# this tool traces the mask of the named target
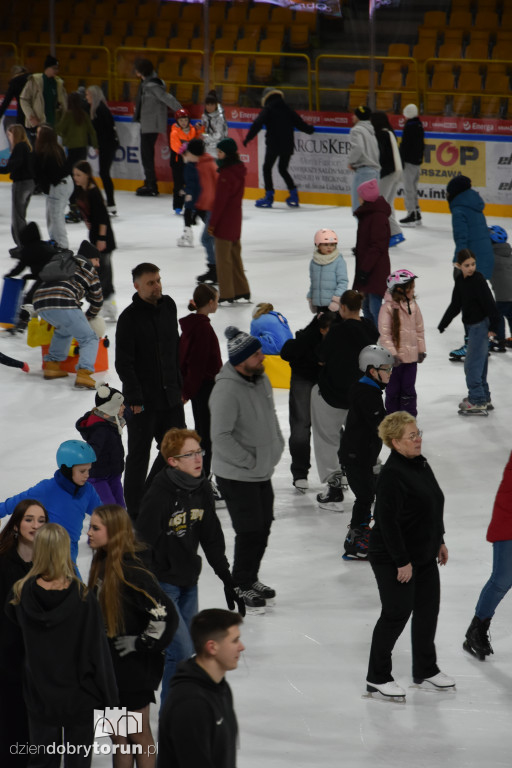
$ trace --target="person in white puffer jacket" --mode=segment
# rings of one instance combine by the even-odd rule
[[[415,281],[416,277],[410,270],[400,269],[392,273],[387,280],[387,290],[379,313],[378,324],[380,336],[378,343],[387,349],[394,357],[394,369],[386,389],[385,406],[388,414],[398,411],[406,411],[413,416],[417,416],[417,399],[415,385],[418,363],[422,363],[426,356],[423,319],[414,295]]]
[[[222,106],[219,101],[215,90],[210,90],[205,98],[205,108],[201,120],[202,132],[199,137],[204,141],[206,153],[217,159],[217,146],[220,141],[228,136],[228,127]]]

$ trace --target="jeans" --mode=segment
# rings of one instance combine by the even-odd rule
[[[71,177],[67,176],[58,184],[54,186],[50,185],[49,192],[46,198],[46,219],[49,238],[55,240],[59,246],[66,248],[70,247],[66,230],[65,213],[66,208],[69,198],[73,191],[73,184]]]
[[[141,157],[141,161],[143,166],[145,178],[144,183],[145,186],[153,190],[158,191],[154,161],[154,155],[155,145],[159,134],[155,132],[156,133],[142,133],[140,141]]]
[[[388,414],[404,410],[416,418],[417,413],[417,399],[415,385],[417,370],[417,363],[403,363],[393,369],[390,379],[385,391],[385,407]]]
[[[493,567],[491,576],[486,584],[483,588],[478,601],[475,612],[476,616],[482,620],[492,618],[498,605],[512,587],[512,540],[505,540],[493,542]]]
[[[409,214],[419,209],[418,203],[417,190],[420,172],[420,166],[409,163],[404,163],[402,179],[404,188],[404,200],[406,209]]]
[[[464,363],[464,369],[468,391],[469,400],[472,404],[479,405],[483,405],[490,401],[491,397],[487,381],[488,357],[488,340],[489,320],[486,318],[479,323],[466,326],[467,338],[467,351]]]
[[[42,309],[38,312],[42,318],[53,326],[55,330],[51,340],[49,351],[45,357],[45,361],[64,361],[68,356],[71,342],[74,337],[79,345],[79,357],[76,370],[82,369],[94,371],[99,341],[97,336],[91,327],[85,315],[79,308],[74,309]]]
[[[170,682],[176,671],[179,662],[187,659],[194,654],[194,648],[190,634],[191,619],[198,613],[198,592],[197,585],[186,587],[176,586],[168,583],[160,582],[160,586],[166,594],[173,602],[176,608],[179,619],[178,627],[172,641],[166,649],[161,691],[161,707],[164,703],[169,689]]]
[[[291,472],[294,480],[307,478],[310,465],[311,414],[310,410],[313,382],[299,375],[292,370],[289,397],[289,421],[290,427],[289,448],[291,459]]]
[[[360,205],[357,189],[362,183],[374,179],[379,179],[379,169],[367,166],[363,166],[355,170],[352,182],[352,190],[351,194],[352,198],[352,210],[353,214]]]
[[[197,213],[199,217],[204,223],[204,228],[201,237],[201,243],[205,249],[207,254],[207,265],[216,265],[215,252],[215,237],[209,234],[208,231],[209,222],[211,217],[211,211],[199,211],[198,209]]]
[[[373,632],[367,679],[369,683],[381,684],[392,681],[392,650],[412,614],[411,628],[412,650],[412,677],[423,679],[436,675],[439,671],[436,661],[435,637],[440,599],[440,585],[438,567],[435,559],[423,565],[414,567],[412,579],[406,583],[397,582],[397,567],[392,563],[374,563],[369,559],[377,582],[382,606],[382,610]]]
[[[12,182],[12,202],[11,225],[11,231],[13,239],[17,246],[21,246],[20,233],[26,225],[26,216],[27,208],[35,187],[35,182],[31,179]]]
[[[372,321],[378,329],[378,318],[382,302],[382,297],[376,294],[369,293],[365,293],[362,306],[363,316],[367,319]]]
[[[508,321],[509,328],[509,332],[512,336],[512,301],[497,301],[496,304],[500,317],[497,338],[499,340],[504,340],[506,336],[505,319]]]
[[[295,189],[295,183],[288,171],[288,167],[291,157],[291,153],[280,153],[275,150],[267,147],[263,165],[263,173],[265,190],[273,192],[274,190],[272,176],[272,169],[279,156],[278,171],[282,177],[289,191],[290,190]]]

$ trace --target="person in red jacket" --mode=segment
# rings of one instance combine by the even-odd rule
[[[512,491],[512,452],[508,460],[495,500],[491,520],[487,532],[487,540],[493,544],[493,563],[492,574],[480,593],[475,611],[475,615],[466,633],[466,638],[463,644],[464,649],[482,661],[493,652],[489,637],[489,629],[491,620],[494,615],[496,608],[512,587],[512,506],[510,502]]]
[[[364,293],[363,314],[366,319],[373,320],[374,324],[378,327],[378,318],[382,300],[387,288],[386,280],[391,271],[388,248],[390,237],[389,217],[391,210],[389,205],[379,192],[378,182],[374,179],[361,183],[357,190],[361,204],[354,213],[358,220],[357,240],[355,251],[356,262],[353,289]]]
[[[203,466],[206,477],[210,476],[211,454],[209,398],[215,382],[215,378],[222,366],[221,356],[218,338],[210,322],[209,315],[215,313],[218,307],[218,293],[214,287],[199,283],[188,306],[190,314],[179,320],[182,332],[179,348],[180,367],[182,378],[182,399],[184,403],[191,400],[195,429],[201,437],[202,445],[205,452]]]
[[[205,249],[207,254],[207,271],[203,274],[197,277],[198,283],[217,283],[217,275],[215,257],[215,240],[213,236],[209,234],[208,229],[215,196],[218,176],[217,171],[217,165],[213,156],[206,152],[198,157],[197,165],[197,169],[199,177],[200,193],[196,203],[196,211],[199,217],[204,223],[204,229],[201,238],[201,243]],[[190,151],[190,144],[195,145],[195,141],[189,143],[188,151]],[[205,145],[202,140],[203,148]]]
[[[215,254],[220,297],[219,302],[231,303],[240,299],[250,301],[250,289],[244,271],[241,255],[241,243],[242,205],[245,183],[246,169],[239,157],[236,142],[231,138],[225,138],[218,143],[218,180],[208,232],[215,237]]]

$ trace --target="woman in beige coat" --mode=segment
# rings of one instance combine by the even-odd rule
[[[386,388],[385,406],[388,414],[398,411],[406,411],[415,417],[417,413],[417,399],[415,387],[417,364],[422,363],[426,356],[423,319],[414,295],[415,282],[416,276],[408,270],[403,269],[393,272],[387,279],[387,290],[379,314],[378,325],[380,336],[379,341],[394,357],[394,369],[389,383]]]

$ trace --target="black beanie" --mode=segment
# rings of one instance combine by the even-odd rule
[[[193,155],[199,157],[203,155],[205,151],[205,147],[204,142],[200,139],[196,138],[192,139],[188,142],[186,151],[190,152]]]
[[[89,260],[89,261],[95,258],[100,258],[100,251],[93,245],[89,241],[83,240],[79,248],[77,253],[85,259]]]
[[[354,111],[355,116],[356,115],[358,119],[362,121],[366,120],[370,120],[372,114],[372,110],[368,107],[363,105],[359,105]]]
[[[48,56],[47,54],[44,64],[44,69],[51,67],[57,66],[58,68],[59,64],[57,58],[50,54]]]
[[[469,177],[462,175],[458,175],[450,180],[447,186],[447,198],[449,202],[453,200],[456,196],[465,191],[471,188],[471,180]]]

